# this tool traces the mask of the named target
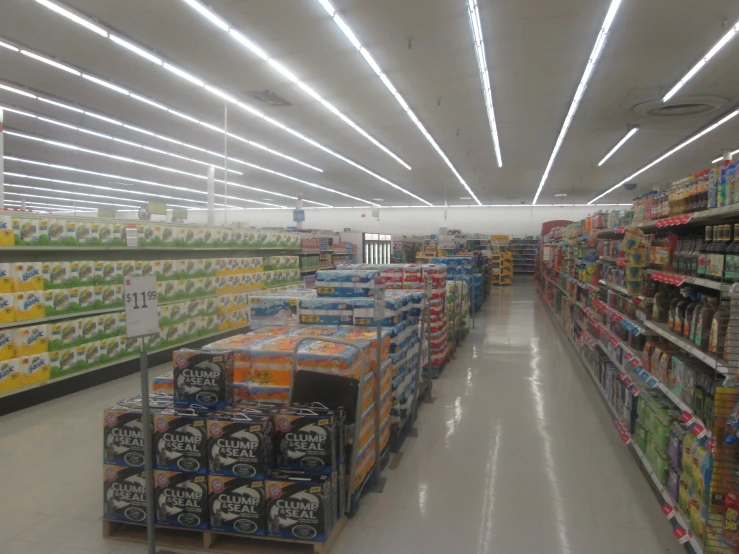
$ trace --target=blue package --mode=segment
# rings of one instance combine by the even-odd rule
[[[358,271],[318,271],[316,274],[316,290],[319,297],[365,297],[373,295],[375,278],[380,275],[379,271],[372,271],[368,270]]]
[[[343,324],[352,325],[354,309],[352,303],[349,299],[325,297],[307,298],[299,300],[299,322],[302,324]]]

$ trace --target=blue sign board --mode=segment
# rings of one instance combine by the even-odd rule
[[[293,212],[293,221],[296,222],[304,222],[305,220],[305,214],[304,210],[300,209],[295,209]]]

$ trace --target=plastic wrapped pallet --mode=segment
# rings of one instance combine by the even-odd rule
[[[302,324],[317,324],[321,325],[330,324],[345,324],[352,325],[354,317],[354,306],[352,298],[316,297],[318,298],[301,298],[298,305],[299,315],[299,322]]]
[[[372,296],[375,286],[374,281],[379,275],[378,271],[366,271],[318,271],[316,274],[316,289],[318,296],[331,297],[365,297]]]

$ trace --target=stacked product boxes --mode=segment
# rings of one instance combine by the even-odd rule
[[[11,217],[6,215],[0,216],[0,246],[79,247],[126,246],[125,230],[131,225],[116,220],[95,218],[62,218],[25,214]],[[243,229],[236,227],[211,227],[195,225],[182,225],[159,222],[136,222],[136,227],[139,246],[157,247],[208,248],[272,248],[299,249],[301,245],[299,234],[256,229]]]
[[[383,265],[363,264],[348,264],[337,266],[338,270],[365,270],[369,269],[378,271],[385,280],[387,288],[409,290],[424,291],[427,283],[431,283],[431,294],[428,299],[430,314],[430,323],[426,333],[426,341],[429,345],[432,367],[439,367],[443,364],[449,354],[449,344],[448,335],[450,328],[448,324],[449,312],[447,306],[447,288],[446,284],[448,269],[445,264],[387,264]],[[424,306],[416,304],[417,310]]]
[[[151,399],[153,438],[155,517],[158,525],[254,536],[270,536],[321,542],[327,540],[335,524],[345,511],[345,411],[340,408],[335,410],[233,402],[234,355],[230,352],[181,350],[174,353],[174,396],[155,394]],[[134,523],[146,522],[143,432],[140,398],[129,398],[104,412],[104,517]],[[305,444],[312,445],[307,455]]]

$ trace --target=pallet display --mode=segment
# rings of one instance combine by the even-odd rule
[[[501,251],[501,276],[500,285],[510,285],[512,281],[514,273],[514,267],[513,263],[512,254],[510,251]]]
[[[661,195],[651,194],[634,212],[600,213],[566,228],[554,230],[544,241],[553,254],[539,276],[539,289],[581,357],[615,417],[618,432],[629,447],[672,522],[677,537],[684,537],[694,552],[726,553],[735,521],[732,502],[739,490],[739,452],[736,438],[739,404],[737,373],[739,365],[739,298],[731,284],[739,280],[734,271],[737,239],[734,224],[739,224],[739,212],[723,209],[695,211],[685,217],[677,203],[665,205]],[[658,213],[661,219],[643,221],[644,216]]]
[[[538,250],[539,238],[526,237],[524,238],[511,238],[509,242],[509,251],[511,251],[514,270],[516,274],[533,274],[535,271],[535,263]]]
[[[152,354],[242,328],[248,324],[245,293],[251,290],[283,286],[299,281],[296,257],[285,255],[298,248],[298,235],[246,229],[142,222],[125,224],[119,221],[96,218],[64,218],[24,214],[16,216],[1,215],[0,283],[3,306],[0,325],[3,346],[0,350],[0,397],[4,398],[2,412],[20,408],[19,399],[36,403],[78,390],[131,372],[139,352],[138,340],[126,340],[123,307],[124,277],[156,275],[161,334],[146,338],[144,348]],[[43,394],[26,394],[43,386]]]

